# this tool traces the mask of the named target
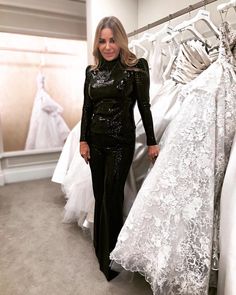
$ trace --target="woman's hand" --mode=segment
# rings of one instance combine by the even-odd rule
[[[153,163],[154,163],[159,154],[160,150],[160,147],[157,145],[151,145],[153,146],[148,146],[148,156],[152,162]]]
[[[81,155],[84,159],[86,163],[87,165],[90,159],[90,149],[88,143],[85,141],[81,141],[80,144],[80,153]]]

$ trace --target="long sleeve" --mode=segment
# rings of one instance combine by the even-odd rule
[[[87,141],[88,132],[90,123],[91,123],[91,119],[93,112],[93,105],[91,99],[89,95],[89,90],[90,72],[90,67],[89,65],[86,69],[86,76],[84,86],[84,101],[82,111],[81,128],[81,132],[80,141]]]
[[[137,100],[138,107],[140,112],[147,138],[147,145],[155,145],[156,143],[153,126],[153,121],[151,112],[150,107],[150,102],[149,93],[150,81],[148,64],[146,60],[142,58],[141,58],[136,66],[139,70],[138,70],[134,72],[135,81],[134,94]]]

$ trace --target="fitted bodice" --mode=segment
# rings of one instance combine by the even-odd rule
[[[138,105],[143,121],[147,136],[147,145],[155,144],[152,120],[150,109],[149,96],[149,78],[148,65],[145,59],[140,59],[135,67],[124,67],[121,63],[119,59],[110,62],[103,61],[98,69],[93,70],[90,65],[86,70],[86,78],[84,92],[84,102],[81,129],[81,140],[85,141],[89,141],[89,134],[92,133],[109,135],[116,138],[120,137],[125,138],[129,137],[134,132],[135,128],[133,110],[136,100]]]
[[[196,78],[201,73],[210,65],[211,61],[203,45],[200,41],[192,40],[181,44],[179,50],[178,55],[175,61],[175,65],[170,75],[172,79],[178,83],[186,84]]]

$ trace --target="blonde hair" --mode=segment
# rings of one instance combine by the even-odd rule
[[[114,16],[108,16],[110,17],[105,17],[99,22],[97,27],[96,29],[93,47],[93,55],[95,60],[95,64],[92,69],[97,69],[99,66],[101,62],[102,57],[100,52],[98,48],[99,44],[99,40],[101,33],[101,32],[104,28],[108,28],[112,30],[113,34],[113,37],[116,43],[120,48],[120,58],[121,62],[124,66],[128,66],[131,67],[136,65],[138,61],[138,60],[135,54],[130,51],[128,47],[128,38],[124,28],[122,24],[119,19]]]

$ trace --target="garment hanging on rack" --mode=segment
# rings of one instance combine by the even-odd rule
[[[52,181],[62,184],[62,189],[65,194],[65,198],[68,200],[64,208],[63,221],[64,223],[78,222],[78,225],[82,227],[85,224],[87,228],[93,221],[93,214],[94,198],[93,194],[91,174],[89,166],[85,163],[84,159],[80,156],[80,132],[81,122],[78,122],[75,126],[70,133],[64,146],[56,167],[53,174]]]
[[[75,125],[75,126],[70,132],[68,136],[64,145],[55,169],[52,177],[52,181],[61,184],[63,183],[66,175],[67,175],[68,171],[73,159],[77,148],[79,143],[80,133],[80,122]]]
[[[44,76],[40,73],[37,78],[37,85],[38,89],[35,98],[34,102],[31,116],[29,129],[26,141],[25,148],[26,150],[31,149],[45,149],[57,147],[62,147],[70,131],[67,125],[61,115],[63,110],[61,106],[52,99],[49,94],[45,91],[44,86]]]
[[[148,61],[150,72],[150,95],[151,99],[157,92],[157,90],[164,82],[163,77],[163,73],[168,62],[169,57],[168,53],[168,49],[169,45],[161,43],[162,38],[172,29],[169,25],[166,25],[158,31],[154,33],[144,33],[140,39],[130,41],[130,49],[134,51],[139,58],[143,57],[147,59]],[[140,55],[139,51],[134,48],[137,47],[142,49]]]
[[[151,100],[151,108],[153,119],[154,130],[157,141],[160,140],[165,129],[178,112],[181,106],[181,102],[177,98],[184,84],[185,84],[197,77],[201,73],[210,65],[210,60],[207,56],[205,49],[202,45],[200,50],[198,41],[194,41],[193,43],[181,44],[179,50],[178,55],[175,59],[170,76],[171,78],[165,81],[163,85],[159,88],[157,93]],[[126,206],[125,216],[127,216],[130,209],[141,186],[151,167],[149,159],[148,160],[145,144],[145,133],[141,119],[136,124],[136,142],[133,160],[125,187],[125,196],[128,195],[129,206]],[[201,49],[201,54],[197,56],[195,51],[197,47],[200,53]],[[193,60],[195,64],[193,66]]]
[[[209,278],[212,266],[217,269],[217,230],[219,198],[222,183],[235,131],[236,121],[236,78],[235,71],[236,61],[230,49],[230,45],[236,45],[236,34],[230,33],[227,23],[221,26],[221,46],[218,60],[207,68],[201,75],[183,87],[178,99],[182,100],[181,108],[166,130],[161,142],[161,151],[153,167],[144,182],[137,196],[119,236],[116,246],[112,252],[110,258],[128,270],[141,272],[151,285],[154,294],[185,295],[189,294],[200,295],[208,294]]]
[[[222,188],[221,200],[220,207],[220,229],[219,233],[220,247],[220,252],[219,269],[217,291],[217,295],[234,295],[235,293],[236,262],[236,256],[235,252],[236,244],[236,225],[235,221],[236,211],[236,189],[235,185],[236,179],[236,135],[234,139],[230,154],[229,162],[226,171],[224,181]],[[236,46],[233,47],[234,56],[236,56]]]
[[[220,252],[219,271],[218,278],[217,295],[235,295],[235,288],[236,266],[236,255],[235,251],[236,247],[236,224],[235,220],[236,212],[236,185],[235,187],[236,179],[236,136],[235,136],[230,155],[229,161],[225,175],[224,181],[222,189],[221,199],[220,214],[220,233],[219,237],[220,241]]]

